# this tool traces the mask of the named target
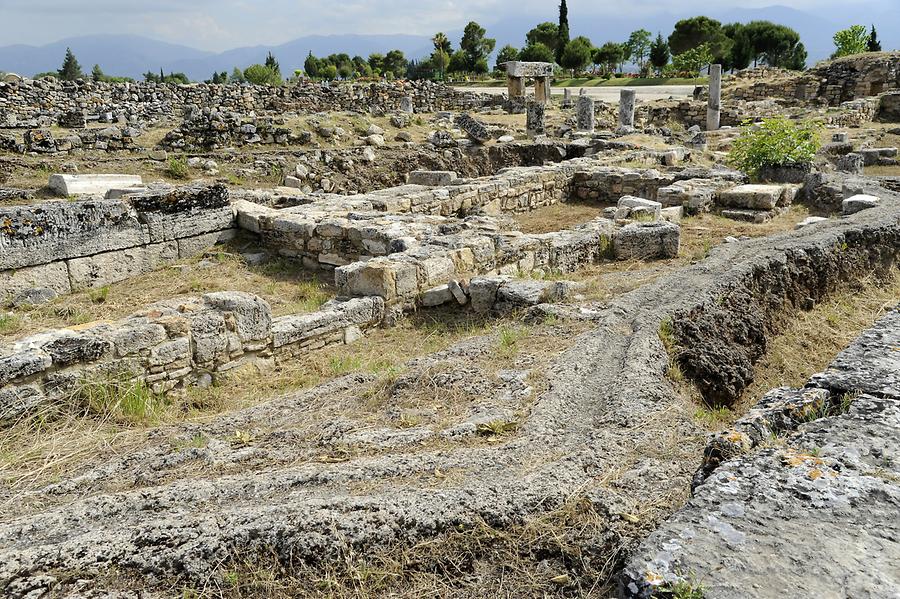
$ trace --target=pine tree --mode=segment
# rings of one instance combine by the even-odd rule
[[[559,8],[558,40],[556,48],[556,62],[560,63],[565,48],[570,40],[570,35],[568,19],[568,12],[566,0],[561,0]]]
[[[265,61],[264,66],[271,70],[275,74],[276,74],[278,79],[281,79],[280,65],[271,52],[268,52],[267,57]]]
[[[84,77],[81,67],[70,48],[67,48],[66,54],[62,66],[58,71],[59,78],[63,80],[73,81]]]
[[[652,44],[650,48],[649,60],[656,70],[658,74],[661,74],[662,70],[668,65],[671,55],[668,43],[662,36],[660,32],[656,39]]]
[[[98,63],[93,66],[91,77],[95,82],[99,82],[104,81],[106,77]]]
[[[882,52],[882,47],[877,37],[877,33],[873,23],[867,42],[867,52]]]

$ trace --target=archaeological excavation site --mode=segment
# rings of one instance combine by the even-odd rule
[[[649,98],[627,86],[611,100],[568,88],[556,95],[552,63],[507,61],[503,94],[412,80],[251,84],[74,81],[6,75],[0,82],[0,597],[599,597],[698,599],[757,597],[896,597],[900,581],[900,52],[877,52],[827,60],[803,72],[760,66],[724,76],[719,64],[685,97]]]

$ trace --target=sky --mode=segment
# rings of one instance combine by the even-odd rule
[[[39,45],[74,36],[93,34],[135,34],[212,51],[252,45],[276,45],[302,36],[314,34],[410,34],[431,35],[437,31],[459,30],[472,19],[486,26],[507,16],[533,17],[534,21],[555,20],[558,0],[160,0],[0,0],[0,46],[21,43]],[[698,15],[711,8],[708,0],[568,0],[570,22],[580,15],[599,15],[613,11],[639,17],[693,9]],[[900,0],[715,0],[716,8],[754,8],[775,4],[817,13],[877,14]]]

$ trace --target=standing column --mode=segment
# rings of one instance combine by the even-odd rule
[[[520,77],[508,76],[508,94],[510,100],[521,98],[525,95],[525,80]]]
[[[717,131],[720,127],[722,66],[718,64],[714,64],[710,66],[709,77],[709,95],[707,115],[707,131]]]
[[[529,101],[526,105],[526,130],[529,135],[534,135],[543,134],[545,130],[545,104],[538,101]]]
[[[537,77],[535,80],[535,101],[546,105],[550,99],[550,91],[549,78],[545,77]]]
[[[593,132],[595,127],[595,103],[593,99],[586,95],[580,95],[577,101],[576,110],[577,130],[584,131]]]
[[[620,96],[619,115],[619,128],[633,129],[634,125],[635,101],[635,90],[627,89],[623,89]]]

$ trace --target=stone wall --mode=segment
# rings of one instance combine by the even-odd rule
[[[9,134],[0,134],[0,150],[21,154],[28,152],[40,154],[75,153],[84,150],[117,151],[127,150],[134,151],[140,148],[134,141],[143,133],[140,128],[129,126],[110,126],[105,128],[75,129],[63,136],[54,136],[49,129],[27,129],[21,135]]]
[[[262,367],[275,364],[282,357],[292,357],[333,344],[352,342],[361,336],[362,330],[380,324],[384,314],[384,302],[375,297],[328,303],[318,312],[273,318],[269,304],[255,295],[236,292],[219,292],[196,297],[180,298],[157,303],[118,322],[99,324],[78,330],[64,329],[38,334],[0,349],[0,424],[37,412],[45,404],[71,397],[78,401],[77,392],[82,385],[137,379],[145,382],[153,393],[160,394],[187,386],[208,386],[221,376],[243,365]]]
[[[205,187],[168,188],[130,196],[124,200],[91,199],[71,202],[54,201],[22,206],[0,207],[0,302],[7,301],[19,293],[32,288],[47,288],[61,294],[87,288],[102,286],[156,269],[170,261],[195,255],[218,243],[232,238],[237,232],[234,215],[224,185]]]
[[[418,112],[434,112],[440,110],[469,110],[498,103],[503,99],[486,95],[458,92],[446,86],[425,81],[342,84],[304,83],[274,87],[270,86],[196,84],[186,85],[146,83],[101,83],[90,81],[65,82],[51,79],[0,82],[0,127],[30,128],[66,122],[69,114],[76,112],[84,113],[90,121],[96,119],[107,122],[143,123],[181,118],[187,110],[213,106],[222,112],[253,113],[310,113],[328,111],[399,111],[404,98],[411,98],[414,110]]]
[[[726,100],[760,100],[770,98],[783,98],[802,104],[810,103],[837,106],[845,102],[879,95],[884,92],[900,88],[900,51],[854,55],[820,63],[808,71],[790,77],[781,72],[774,79],[755,81],[749,76],[738,79],[725,90],[723,96]]]

